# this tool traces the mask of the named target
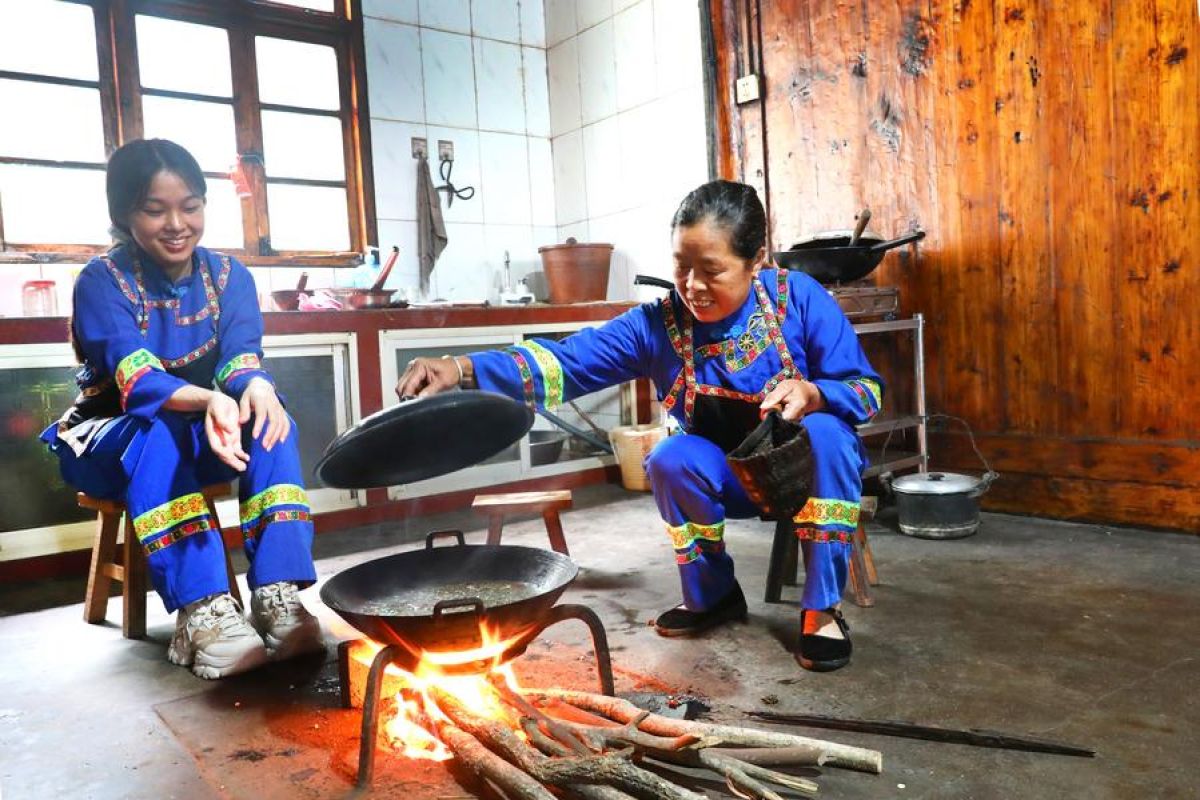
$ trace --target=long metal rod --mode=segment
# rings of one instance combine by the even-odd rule
[[[915,393],[916,414],[921,421],[917,428],[918,452],[922,460],[920,471],[927,472],[929,460],[927,438],[927,418],[924,343],[924,320],[923,315],[918,313],[913,317],[916,322],[916,327],[914,331]]]
[[[610,455],[614,454],[610,444],[599,439],[593,434],[583,430],[567,422],[556,415],[544,409],[538,408],[537,413],[561,429]]]
[[[820,715],[808,715],[758,711],[748,712],[749,716],[769,722],[791,724],[820,728],[877,734],[950,743],[956,743],[982,747],[1037,752],[1084,757],[1095,757],[1096,751],[1092,749],[1055,741],[980,729],[963,730],[920,725],[901,721],[842,718]]]

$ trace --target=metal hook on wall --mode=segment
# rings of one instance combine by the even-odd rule
[[[447,207],[451,206],[456,196],[462,200],[470,200],[475,194],[475,187],[468,186],[460,189],[455,187],[451,180],[453,165],[453,156],[442,155],[440,159],[439,174],[445,183],[435,188],[437,192],[447,192]]]

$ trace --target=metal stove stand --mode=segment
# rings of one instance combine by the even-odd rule
[[[456,667],[453,672],[460,674],[478,673],[487,670],[496,662],[506,663],[524,653],[530,643],[549,627],[569,619],[576,619],[586,623],[591,633],[601,694],[615,697],[615,691],[610,652],[606,632],[598,615],[587,606],[576,604],[563,604],[551,608],[544,619],[496,658],[491,658]],[[408,648],[400,644],[392,644],[384,647],[376,654],[370,667],[364,695],[361,738],[357,782],[358,788],[366,788],[372,782],[378,731],[380,701],[385,669],[392,664],[411,672],[416,668],[419,658]],[[349,643],[344,643],[339,654],[342,703],[346,707],[351,707],[349,679]],[[462,602],[482,607],[482,601],[472,598]]]

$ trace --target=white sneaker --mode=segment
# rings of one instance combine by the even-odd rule
[[[168,658],[172,663],[191,667],[194,674],[204,679],[216,679],[249,670],[267,663],[269,656],[262,639],[243,616],[240,604],[228,593],[211,596],[187,605],[178,612],[175,632],[168,649]]]
[[[262,636],[271,655],[277,659],[286,659],[305,653],[324,649],[324,644],[318,620],[305,609],[301,602],[296,584],[287,580],[255,588],[252,593],[250,621]]]

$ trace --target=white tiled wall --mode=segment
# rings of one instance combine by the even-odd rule
[[[537,245],[554,243],[557,234],[550,141],[551,125],[543,0],[367,0],[364,5],[374,175],[381,250],[384,256],[396,244],[401,252],[388,286],[414,291],[418,283],[415,189],[419,162],[411,158],[411,137],[426,137],[433,159],[428,163],[435,186],[443,184],[436,156],[438,139],[453,142],[455,155],[450,181],[458,188],[475,187],[472,199],[441,200],[449,241],[431,278],[431,295],[459,302],[497,301],[502,278],[504,251],[509,250],[514,281],[540,268]],[[271,270],[269,279],[293,281],[293,270]],[[351,270],[341,270],[331,276],[338,282],[353,279]]]
[[[699,0],[546,0],[545,12],[555,204],[559,237],[615,244],[609,287],[610,299],[638,299],[631,280],[638,273],[671,276],[669,221],[682,196],[708,179]]]

